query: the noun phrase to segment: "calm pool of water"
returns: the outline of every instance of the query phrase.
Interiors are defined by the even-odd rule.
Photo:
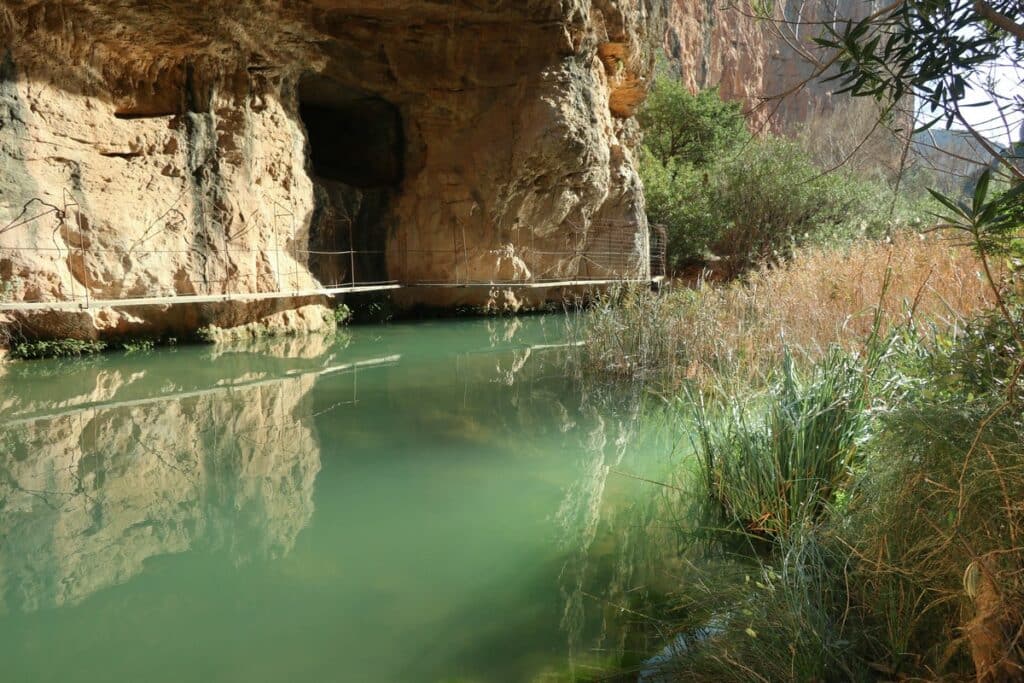
[[[22,363],[0,369],[0,669],[8,681],[521,681],[586,665],[622,648],[624,628],[615,619],[617,601],[640,581],[628,513],[645,486],[617,472],[641,473],[665,459],[667,436],[642,417],[637,396],[613,395],[571,377],[564,319],[555,316],[524,319],[429,322],[353,329],[348,339],[285,339],[228,348],[188,347],[78,361]]]

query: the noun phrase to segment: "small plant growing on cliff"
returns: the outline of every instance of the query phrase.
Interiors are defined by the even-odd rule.
[[[352,310],[345,304],[339,304],[333,311],[333,317],[335,324],[339,326],[347,324],[352,319]]]
[[[102,353],[107,347],[105,342],[93,340],[62,339],[60,340],[42,340],[15,344],[11,350],[11,356],[16,359],[29,360],[47,358],[63,358],[78,357]]]
[[[14,291],[18,285],[19,278],[15,277],[6,280],[0,283],[0,302],[8,302],[12,299]]]
[[[119,346],[124,352],[129,354],[134,353],[153,350],[155,347],[155,342],[151,340],[140,339],[138,340],[128,341],[120,343]]]
[[[217,341],[219,328],[214,325],[208,325],[198,329],[195,334],[197,339],[206,343],[214,343]]]

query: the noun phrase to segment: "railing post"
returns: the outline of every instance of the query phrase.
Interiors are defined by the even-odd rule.
[[[294,209],[291,196],[289,194],[289,204],[288,211],[291,230],[291,241],[294,246],[294,254],[292,254],[293,267],[292,276],[293,296],[297,296],[300,289],[299,283],[298,266],[298,256],[299,252],[297,243],[296,228]]]
[[[462,238],[462,243],[464,259],[464,271],[467,275],[467,281],[469,271],[468,250],[465,229],[465,225],[460,220],[460,226]]]
[[[408,257],[409,253],[408,240],[408,229],[402,229],[402,238],[401,242],[402,246],[402,278],[407,284],[410,280],[408,266]]]
[[[355,288],[356,284],[355,262],[354,258],[355,250],[355,246],[353,234],[352,218],[350,215],[348,221],[349,243],[350,267],[350,275],[352,283],[352,287]]]
[[[73,254],[73,249],[67,239],[67,232],[69,228],[67,223],[69,202],[68,204],[68,193],[66,188],[62,188],[63,209],[63,213],[60,220],[63,231],[62,238],[69,247],[68,259],[70,260]],[[71,272],[70,263],[68,263],[68,267],[71,283],[70,287],[71,291],[72,302],[77,302],[77,296],[75,284],[76,279],[73,272]]]
[[[204,196],[201,201],[204,206],[201,214],[204,242],[204,258],[203,269],[204,283],[207,289],[206,295],[213,295],[209,274],[209,263],[211,255],[211,248],[212,244],[210,239],[209,228],[210,206],[206,197]]]
[[[90,290],[91,288],[89,280],[88,259],[89,252],[82,222],[82,214],[80,205],[78,205],[77,200],[73,200],[72,206],[76,207],[76,216],[80,242],[80,247],[82,254],[82,265],[85,306],[86,310],[91,307],[90,298]]]
[[[281,293],[282,291],[280,276],[280,257],[278,235],[278,225],[279,209],[276,200],[273,205],[274,209],[273,229],[274,237],[275,271],[276,293]]]

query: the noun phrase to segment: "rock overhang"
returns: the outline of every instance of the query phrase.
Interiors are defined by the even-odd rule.
[[[69,192],[89,234],[60,229],[56,258],[4,254],[24,296],[122,295],[142,291],[172,296],[193,293],[305,289],[318,283],[310,264],[312,223],[318,211],[316,136],[301,107],[340,107],[354,118],[391,119],[379,141],[400,143],[399,153],[367,174],[366,187],[389,186],[388,210],[378,212],[387,279],[408,281],[483,280],[520,277],[523,270],[502,265],[519,260],[528,272],[568,278],[601,267],[599,256],[585,261],[589,228],[617,224],[646,233],[642,194],[632,156],[637,124],[631,119],[659,36],[661,11],[643,3],[578,0],[474,3],[394,2],[204,2],[189,0],[168,4],[104,0],[76,3],[11,0],[1,19],[14,72],[9,85],[28,114],[0,131],[7,158],[0,170],[0,210],[13,214],[34,196],[56,200]],[[239,325],[294,305],[285,300],[238,308],[201,306],[187,314],[78,316],[61,334],[85,336],[175,331],[199,324]],[[489,303],[491,291],[419,291],[402,293],[403,303],[448,306]],[[20,250],[40,243],[37,235],[0,235]],[[38,319],[37,334],[54,335],[53,315]],[[521,300],[536,304],[546,293],[536,290]],[[144,245],[166,253],[166,259],[145,254]]]

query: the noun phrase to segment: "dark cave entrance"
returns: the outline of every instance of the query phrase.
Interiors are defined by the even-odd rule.
[[[307,133],[310,170],[314,184],[315,206],[310,228],[310,270],[326,288],[388,280],[385,247],[391,220],[390,208],[403,178],[405,149],[402,118],[397,106],[371,93],[346,87],[328,79],[310,76],[303,79],[298,88],[299,112]]]

